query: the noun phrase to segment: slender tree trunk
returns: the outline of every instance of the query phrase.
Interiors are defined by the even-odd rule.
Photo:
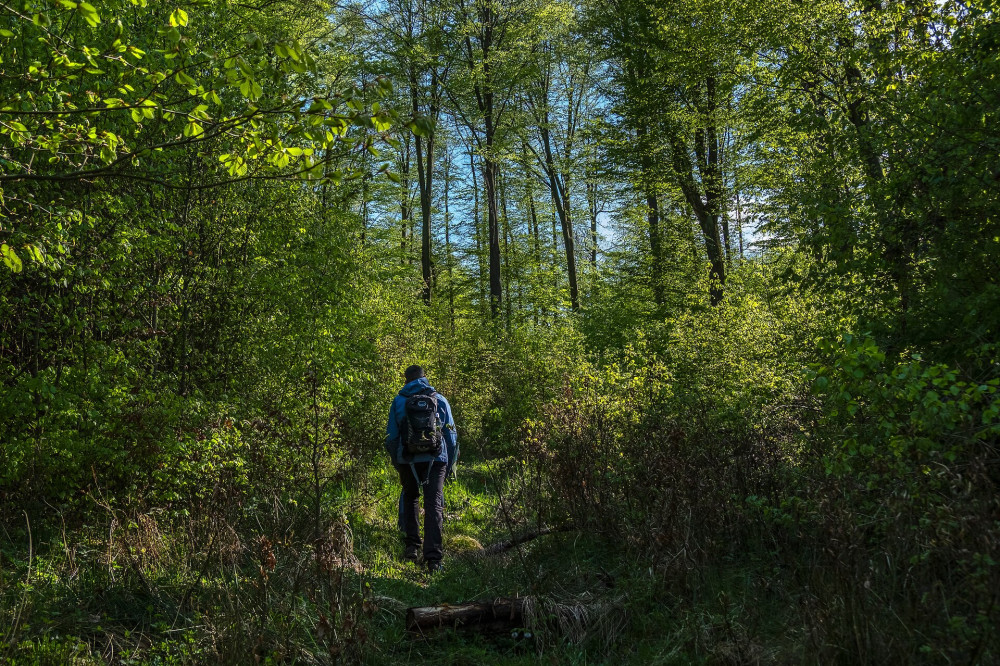
[[[474,234],[476,242],[476,254],[479,271],[479,277],[478,281],[480,294],[480,302],[485,308],[486,300],[486,283],[484,279],[486,272],[484,264],[484,257],[482,249],[481,234],[481,226],[479,196],[479,190],[477,185],[476,170],[473,148],[470,146],[469,153],[470,169],[472,181],[474,204],[473,219],[474,217]]]
[[[505,295],[506,311],[506,324],[509,328],[512,317],[512,305],[510,292],[510,284],[512,280],[513,270],[511,262],[512,244],[510,221],[507,212],[507,196],[506,177],[500,176],[498,183],[498,188],[504,240],[503,254],[505,273],[503,283]]]
[[[401,264],[409,263],[408,242],[408,233],[410,229],[412,220],[412,206],[410,190],[410,137],[406,135],[403,142],[404,146],[402,157],[400,207],[401,205]]]
[[[642,177],[644,182],[651,258],[651,273],[654,301],[658,306],[662,306],[665,301],[663,278],[663,262],[659,203],[655,187],[656,179],[649,151],[650,147],[646,143],[646,129],[640,126],[637,130],[637,137],[642,155]]]
[[[467,63],[471,74],[478,79],[473,88],[479,112],[483,122],[483,142],[478,145],[483,151],[482,175],[485,193],[488,222],[489,286],[490,314],[495,319],[498,315],[503,301],[497,193],[497,180],[498,166],[494,150],[496,135],[497,110],[495,106],[493,72],[491,60],[498,17],[491,2],[476,2],[476,31],[477,50],[472,45],[472,35],[466,35],[465,40]],[[478,67],[475,54],[478,50],[482,57]],[[470,131],[475,135],[476,129],[470,126]],[[464,2],[460,7],[465,11]],[[504,31],[499,33],[502,40]]]
[[[552,256],[553,262],[558,255],[558,241],[559,235],[557,217],[555,210],[553,209],[551,219],[551,227],[552,249]]]
[[[449,312],[450,329],[453,335],[455,331],[455,305],[453,261],[450,237],[450,222],[449,201],[450,179],[451,153],[445,145],[444,202],[445,241],[446,263],[448,278]]]
[[[705,183],[706,207],[713,231],[711,240],[713,247],[709,247],[709,255],[713,266],[711,278],[712,300],[713,306],[721,302],[726,272],[724,255],[719,236],[719,223],[721,215],[723,190],[723,180],[721,170],[722,157],[717,128],[716,112],[717,108],[716,91],[716,83],[713,75],[706,78],[707,115],[706,134],[708,153],[707,171],[702,175]]]
[[[481,42],[483,57],[482,65],[484,84],[482,93],[485,136],[486,164],[484,175],[488,200],[489,256],[491,315],[496,319],[502,304],[501,259],[500,257],[497,180],[499,167],[496,161],[495,146],[497,116],[495,114],[492,66],[490,58],[493,45],[494,29],[497,18],[492,2],[481,2],[480,7],[483,29]]]
[[[571,303],[572,310],[575,312],[580,310],[580,304],[576,255],[575,237],[569,192],[569,176],[565,174],[561,190],[563,201],[561,208],[563,212],[562,218],[564,241],[566,246],[567,264],[570,285]]]
[[[590,177],[587,181],[586,186],[586,191],[590,216],[590,240],[591,248],[590,259],[592,272],[596,273],[597,269],[598,242],[597,223],[598,211],[597,184]]]
[[[487,151],[488,155],[484,160],[483,169],[483,177],[487,202],[488,229],[489,274],[490,311],[493,318],[498,317],[503,299],[501,272],[501,263],[499,221],[497,205],[497,166],[492,155],[492,135],[487,136]]]
[[[537,211],[535,206],[532,173],[529,167],[529,150],[526,142],[522,137],[522,161],[525,167],[525,195],[529,213],[529,229],[533,242],[533,257],[537,265],[540,265],[541,259],[541,245],[539,233],[539,226],[537,216]]]
[[[538,220],[537,210],[535,205],[533,188],[531,182],[531,175],[530,171],[526,173],[525,184],[525,194],[527,201],[529,216],[529,227],[532,240],[532,252],[534,267],[540,274],[541,264],[541,251],[540,228]],[[537,304],[533,304],[531,308],[533,315],[533,321],[537,326],[538,320],[538,311]],[[525,147],[525,164],[527,164],[527,151]]]
[[[370,182],[368,177],[366,176],[363,181],[362,192],[361,213],[362,223],[361,244],[363,247],[366,243],[366,239],[369,222],[369,196]]]
[[[890,201],[882,197],[878,191],[885,178],[885,174],[877,146],[873,140],[869,113],[866,107],[867,97],[863,89],[865,82],[863,74],[854,63],[847,59],[844,68],[847,89],[843,92],[847,101],[847,116],[855,130],[857,145],[868,183],[869,198],[875,210],[879,223],[889,232],[884,234],[886,245],[886,256],[899,301],[899,330],[904,336],[907,329],[911,287],[911,257],[917,244],[913,221]],[[853,44],[845,44],[842,39],[837,46],[853,48]]]
[[[433,154],[434,144],[432,135],[426,139],[426,165],[422,138],[418,136],[415,141],[417,164],[419,195],[421,211],[421,271],[423,283],[422,298],[426,304],[430,304],[432,292],[431,222],[431,206],[433,167]]]
[[[698,171],[701,177],[703,193],[699,189],[694,177],[694,170],[685,141],[676,133],[671,138],[671,153],[674,170],[685,199],[690,206],[701,228],[710,264],[710,301],[713,306],[721,304],[726,274],[725,262],[719,228],[720,207],[722,196],[721,168],[715,109],[715,79],[710,75],[706,80],[705,92],[706,98],[700,126],[695,130],[694,145]]]
[[[425,137],[418,135],[414,139],[416,155],[418,184],[421,213],[421,271],[423,283],[422,297],[425,303],[429,305],[432,297],[433,277],[431,213],[432,209],[435,138],[435,129]],[[411,64],[409,69],[412,106],[414,115],[420,115],[420,106],[416,68]],[[437,112],[438,79],[436,71],[431,72],[431,82],[429,115],[432,120],[436,120]]]
[[[544,164],[553,204],[561,226],[563,239],[567,262],[567,271],[570,287],[571,307],[574,312],[579,310],[579,297],[576,268],[575,245],[571,214],[569,207],[569,195],[566,187],[555,167],[552,155],[551,143],[548,128],[548,115],[547,110],[544,115],[541,131],[544,153]]]
[[[663,278],[663,264],[660,225],[660,215],[658,199],[652,186],[648,184],[646,193],[647,215],[652,265],[652,274],[654,301],[658,306],[662,306],[665,301]]]
[[[730,226],[728,213],[724,210],[721,218],[722,226],[722,230],[725,259],[727,267],[731,270],[732,264],[731,250],[732,248],[730,234]]]
[[[734,185],[735,208],[739,249],[739,257],[740,261],[744,261],[744,245],[742,219],[742,214],[740,196],[738,184]]]
[[[529,187],[527,194],[529,208],[530,220],[533,242],[534,253],[536,262],[541,263],[541,244],[539,232],[539,226],[533,193]]]

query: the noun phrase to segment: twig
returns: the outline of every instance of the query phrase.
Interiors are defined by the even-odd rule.
[[[566,525],[555,527],[545,527],[535,531],[524,534],[506,541],[502,541],[483,548],[483,553],[489,555],[502,553],[506,551],[542,536],[554,533],[570,531],[575,529],[575,525],[572,523]]]

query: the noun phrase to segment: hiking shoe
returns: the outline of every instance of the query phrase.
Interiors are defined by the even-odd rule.
[[[403,557],[403,559],[407,561],[411,561],[415,563],[419,561],[420,555],[420,551],[419,547],[415,546],[408,546],[405,550]]]
[[[443,571],[443,564],[439,561],[427,561],[427,568],[429,573],[435,573]]]

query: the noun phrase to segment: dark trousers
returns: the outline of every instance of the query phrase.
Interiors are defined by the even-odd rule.
[[[442,542],[442,535],[444,507],[443,488],[447,468],[445,463],[436,461],[431,463],[415,463],[412,469],[409,464],[397,465],[403,489],[402,498],[402,525],[405,535],[404,539],[406,546],[423,547],[423,555],[425,562],[440,561],[443,555]],[[419,498],[422,487],[424,506],[424,539],[421,538],[418,520],[419,510]],[[429,480],[425,485],[420,486],[428,477],[428,465],[431,466]],[[414,469],[419,479],[419,484],[414,475]]]

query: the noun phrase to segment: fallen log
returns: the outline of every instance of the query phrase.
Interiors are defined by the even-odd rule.
[[[507,630],[511,628],[524,626],[525,609],[531,602],[529,597],[517,597],[513,598],[500,598],[489,601],[478,601],[453,605],[445,604],[423,607],[408,608],[406,615],[406,630],[413,632],[423,632],[443,627],[462,628],[473,628],[482,632]]]

